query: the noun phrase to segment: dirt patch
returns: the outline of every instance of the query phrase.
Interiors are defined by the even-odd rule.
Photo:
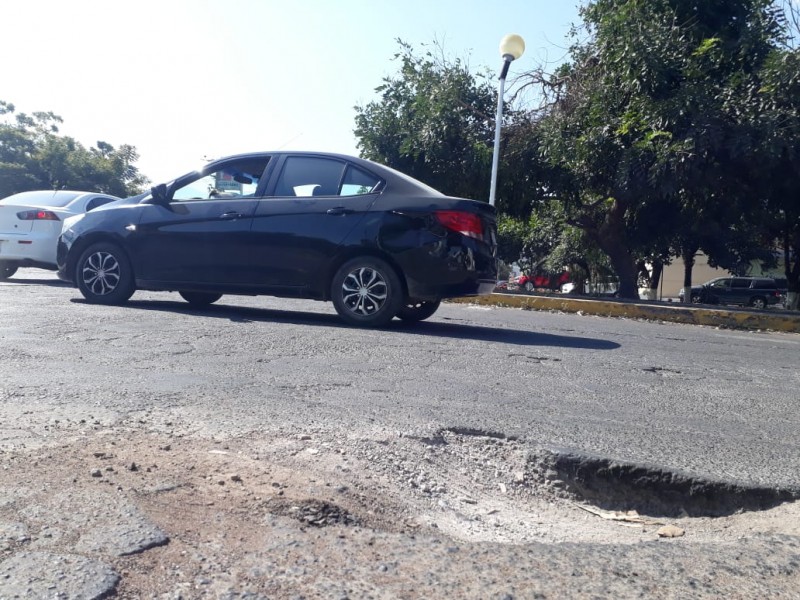
[[[446,565],[452,585],[464,585],[477,576],[464,561],[464,551],[489,553],[473,560],[486,561],[502,574],[499,557],[525,545],[575,543],[626,546],[658,540],[660,527],[676,525],[687,534],[669,543],[688,544],[727,542],[760,535],[800,535],[800,512],[794,503],[758,513],[739,513],[721,518],[646,518],[639,515],[594,511],[562,494],[558,487],[538,480],[529,473],[531,451],[522,441],[479,432],[445,430],[417,438],[383,433],[344,436],[315,431],[288,435],[256,434],[224,441],[119,430],[98,430],[68,443],[33,450],[4,452],[2,464],[4,487],[0,501],[0,522],[8,534],[0,546],[4,558],[29,549],[69,555],[82,548],[81,555],[108,563],[121,576],[114,593],[124,598],[151,597],[177,598],[234,597],[244,588],[253,597],[361,597],[385,586],[403,596],[401,578],[432,581],[433,565]],[[150,541],[156,533],[164,534],[164,543],[152,543],[133,553],[111,550]],[[477,589],[499,593],[520,574],[506,574],[507,579]],[[349,572],[354,584],[343,585],[342,575]],[[395,572],[404,563],[402,576]]]

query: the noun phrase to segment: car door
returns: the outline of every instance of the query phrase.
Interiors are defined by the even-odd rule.
[[[254,215],[252,228],[253,252],[257,281],[266,286],[297,288],[318,287],[326,267],[347,235],[360,223],[375,202],[383,182],[380,178],[345,160],[326,156],[304,155],[287,155],[276,168],[276,177],[267,195],[259,204]]]
[[[749,304],[751,294],[750,291],[751,280],[746,278],[735,277],[731,280],[731,284],[727,296],[727,303],[730,304],[744,305]]]
[[[130,241],[139,267],[138,278],[145,281],[182,283],[206,285],[248,285],[252,279],[252,265],[248,236],[259,199],[266,182],[263,176],[269,161],[269,156],[230,159],[211,164],[200,172],[181,178],[168,188],[166,201],[147,205]]]
[[[712,281],[706,286],[707,302],[723,304],[727,303],[727,297],[729,292],[731,280],[730,278],[721,278]]]

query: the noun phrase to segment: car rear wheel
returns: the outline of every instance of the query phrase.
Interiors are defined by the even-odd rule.
[[[750,306],[756,309],[764,309],[766,306],[766,300],[761,297],[753,297],[750,302]]]
[[[434,301],[410,301],[401,307],[397,315],[401,319],[408,322],[415,322],[425,320],[434,314],[440,306],[440,300]]]
[[[207,306],[214,303],[222,297],[222,294],[209,292],[180,291],[179,295],[192,306],[199,307]]]
[[[0,261],[0,281],[6,280],[15,274],[18,268],[18,267],[10,264],[6,262]]]
[[[123,250],[117,245],[103,242],[91,245],[82,254],[77,263],[75,280],[81,293],[88,302],[95,304],[115,305],[125,303],[135,291],[135,282],[131,265]]]
[[[535,287],[533,283],[534,282],[528,281],[524,284],[524,289],[529,293],[534,291]]]
[[[331,298],[337,312],[343,320],[350,324],[369,327],[380,327],[389,323],[402,307],[404,294],[400,280],[394,269],[381,259],[367,256],[351,259],[341,266],[333,278],[331,288]]]

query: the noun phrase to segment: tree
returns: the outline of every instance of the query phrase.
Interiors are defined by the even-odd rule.
[[[760,102],[752,106],[757,113],[756,128],[761,136],[762,150],[759,161],[748,164],[751,180],[756,181],[765,200],[764,213],[767,230],[770,237],[776,241],[776,246],[783,258],[785,275],[790,295],[788,307],[797,310],[800,291],[800,49],[775,50],[763,72],[763,84],[759,91]]]
[[[488,197],[493,137],[493,108],[496,96],[488,79],[475,76],[461,59],[449,60],[442,55],[436,56],[429,50],[419,57],[410,45],[398,40],[400,51],[394,57],[400,61],[399,73],[385,79],[377,89],[379,99],[357,107],[355,132],[361,156],[398,169],[449,195],[479,199]]]
[[[138,159],[138,154],[133,146],[125,145],[116,148],[105,142],[98,142],[96,147],[87,149],[73,138],[58,134],[62,119],[51,112],[17,113],[13,104],[0,100],[0,115],[4,116],[4,121],[0,121],[0,197],[5,197],[18,192],[39,189],[74,189],[84,191],[96,191],[123,197],[137,194],[148,180],[140,174],[135,164]]]
[[[718,224],[715,245],[707,247],[721,259],[739,249],[737,260],[744,258],[736,241],[742,238],[733,226],[746,225],[751,202],[737,182],[737,168],[752,152],[754,142],[749,127],[739,119],[742,101],[755,87],[756,75],[774,47],[780,27],[771,0],[708,0],[702,3],[690,0],[597,0],[580,9],[591,38],[572,47],[572,62],[558,70],[548,83],[554,102],[540,123],[542,155],[553,169],[549,188],[563,201],[568,222],[584,230],[608,256],[620,280],[620,296],[636,298],[637,264],[645,256],[662,255],[670,240],[680,242],[683,226],[708,223],[696,217],[712,215]],[[705,242],[684,234],[689,245],[703,246]]]

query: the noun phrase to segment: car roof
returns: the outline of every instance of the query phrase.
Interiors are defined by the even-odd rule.
[[[98,195],[113,198],[118,198],[110,194],[92,192],[69,190],[34,190],[17,193],[2,199],[0,203],[9,204],[32,204],[58,207],[62,207],[66,206],[78,198],[85,195]]]
[[[213,164],[233,159],[243,159],[270,156],[295,156],[332,158],[352,163],[378,176],[386,182],[386,189],[398,193],[428,196],[445,197],[443,193],[430,186],[388,166],[366,159],[344,154],[327,152],[305,151],[265,151],[239,154],[222,157],[203,166],[203,170]]]

